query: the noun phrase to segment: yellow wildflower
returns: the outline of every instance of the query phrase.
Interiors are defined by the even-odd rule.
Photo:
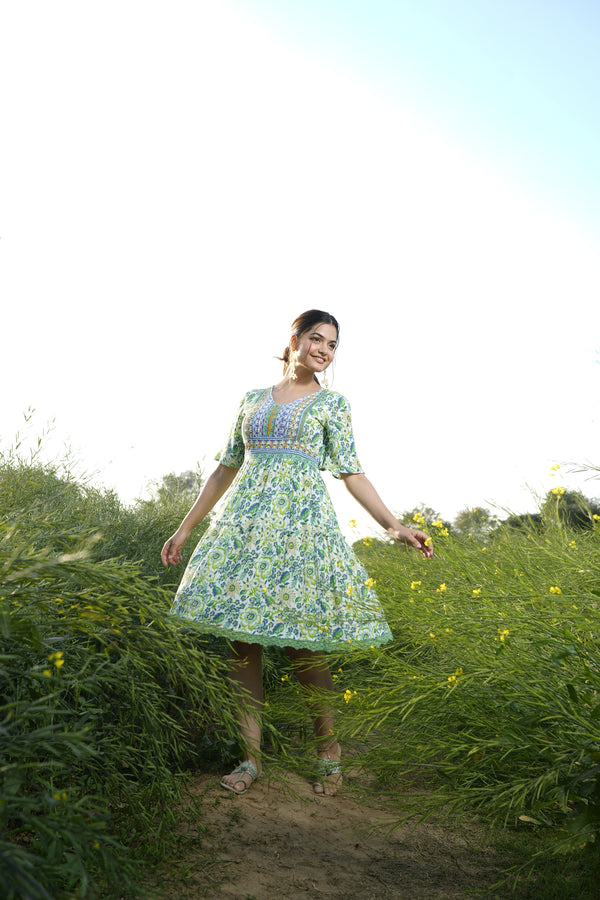
[[[481,588],[476,588],[478,589],[473,589],[473,596],[479,596],[481,593]]]
[[[447,590],[447,587],[445,583],[442,583],[436,590],[436,592],[441,593],[442,593]]]
[[[441,529],[445,526],[443,526],[443,521],[440,519],[437,520],[432,522],[432,526]]]
[[[499,634],[500,638],[500,641],[504,642],[506,635],[507,637],[510,633],[508,629],[503,629],[505,630],[498,629]]]
[[[431,632],[429,634],[430,638],[434,639],[435,637],[435,633]]]
[[[569,547],[573,549],[577,549],[577,546],[575,541],[573,540],[569,543]]]
[[[552,489],[552,493],[558,496],[563,495],[565,492],[565,488],[562,486],[557,486],[556,488]]]
[[[376,580],[370,577],[365,581],[365,585],[367,588],[371,588],[376,584]]]
[[[412,590],[416,590],[416,588],[422,584],[422,581],[418,580],[411,582],[411,588]]]
[[[362,540],[362,541],[365,546],[369,546],[372,542],[372,537],[368,536],[365,536]]]
[[[357,693],[354,689],[354,691],[347,689],[344,694],[344,699],[346,703],[349,703]]]
[[[355,529],[357,526],[356,520],[354,519],[350,519],[348,523],[351,528]]]
[[[592,517],[594,521],[600,521],[600,515],[594,513]]]
[[[48,661],[53,663],[58,669],[63,666],[65,661],[63,657],[64,657],[64,653],[62,651],[58,651],[48,656]]]
[[[50,669],[46,669],[41,673],[46,677],[51,677],[51,673],[52,674]]]
[[[422,514],[417,512],[413,516],[413,521],[420,525],[425,524],[425,518]]]
[[[554,477],[555,473],[560,469],[560,464],[556,464],[552,466],[550,471],[551,471],[550,477]]]
[[[557,586],[550,586],[549,591],[552,594],[558,595],[562,594],[562,591],[560,587],[556,585]]]

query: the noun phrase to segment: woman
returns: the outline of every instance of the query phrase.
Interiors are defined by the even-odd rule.
[[[298,680],[321,699],[334,685],[322,651],[351,647],[381,645],[392,637],[368,575],[342,535],[319,469],[329,469],[371,515],[395,539],[432,556],[431,540],[423,532],[402,526],[383,503],[362,470],[355,451],[349,405],[343,396],[322,386],[317,379],[332,364],[339,340],[339,326],[334,316],[319,310],[308,310],[294,321],[290,341],[284,352],[283,380],[271,388],[249,391],[243,398],[227,443],[192,509],[162,549],[163,565],[180,563],[182,549],[195,526],[204,519],[229,487],[235,485],[222,512],[213,521],[191,557],[174,601],[173,612],[195,622],[203,631],[228,638],[231,643],[230,669],[232,685],[239,698],[239,723],[245,759],[220,782],[227,789],[242,794],[260,774],[263,646],[283,646],[294,663]],[[313,785],[315,793],[334,795],[341,784],[341,748],[334,736],[334,711],[322,699],[311,705],[318,746],[318,782]]]

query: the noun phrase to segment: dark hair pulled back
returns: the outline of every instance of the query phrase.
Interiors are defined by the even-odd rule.
[[[319,323],[324,323],[329,324],[335,327],[337,332],[336,348],[339,343],[339,336],[340,330],[338,322],[334,316],[327,312],[315,309],[311,309],[303,313],[296,318],[292,324],[292,335],[298,338],[303,334],[312,329]],[[288,344],[283,352],[282,360],[289,365],[290,346]]]

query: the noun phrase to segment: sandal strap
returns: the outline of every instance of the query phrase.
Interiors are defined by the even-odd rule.
[[[247,774],[251,777],[253,781],[257,779],[259,775],[258,769],[250,760],[246,760],[241,763],[233,770],[231,774]],[[237,781],[244,781],[241,778]]]
[[[327,757],[323,757],[317,760],[317,766],[318,774],[322,776],[334,775],[335,774],[342,774],[342,766],[340,760],[332,760]]]

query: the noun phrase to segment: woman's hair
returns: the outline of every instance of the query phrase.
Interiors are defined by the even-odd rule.
[[[333,315],[324,311],[315,309],[311,309],[303,313],[296,318],[292,324],[292,335],[298,338],[303,334],[312,329],[319,323],[326,323],[335,327],[337,332],[336,348],[339,343],[339,334],[340,330],[338,322]],[[289,358],[290,348],[289,345],[284,349],[282,359],[286,365],[289,364]]]

